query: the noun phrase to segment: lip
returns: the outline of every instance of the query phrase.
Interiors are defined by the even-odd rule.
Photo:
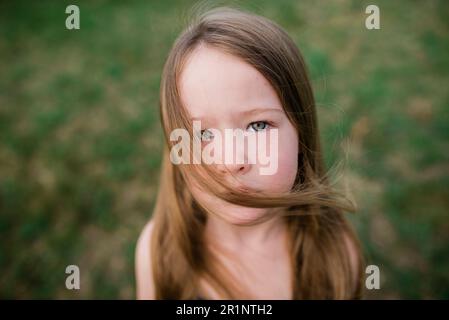
[[[249,188],[241,186],[242,187],[239,187],[235,188],[239,191],[246,192],[250,192],[251,190]]]
[[[257,189],[248,187],[248,186],[239,185],[235,188],[239,191],[248,193],[251,192],[258,192],[258,190]]]

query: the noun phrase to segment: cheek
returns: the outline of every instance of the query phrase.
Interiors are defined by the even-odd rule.
[[[278,164],[278,169],[275,175],[269,176],[265,176],[269,179],[268,183],[274,187],[272,191],[283,192],[289,191],[292,187],[296,177],[297,171],[298,159],[298,153],[292,149],[297,149],[290,146],[282,150],[280,148]]]
[[[298,168],[298,154],[299,150],[298,145],[298,139],[296,131],[293,127],[287,129],[279,133],[278,158],[278,169],[274,175],[261,175],[259,178],[265,186],[269,186],[269,191],[274,192],[287,192],[292,188],[295,180]]]

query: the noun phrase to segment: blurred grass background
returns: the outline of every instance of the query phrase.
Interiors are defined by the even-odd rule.
[[[134,248],[139,232],[150,215],[156,194],[162,142],[158,111],[158,90],[162,66],[172,43],[182,27],[183,18],[195,1],[1,1],[0,9],[0,298],[134,298]],[[331,165],[347,156],[346,178],[359,207],[358,214],[351,217],[365,248],[368,263],[379,265],[381,272],[381,289],[367,294],[371,298],[449,298],[449,18],[449,4],[445,1],[375,1],[381,11],[381,30],[368,31],[365,27],[365,7],[373,1],[265,1],[223,2],[219,4],[235,4],[276,21],[288,31],[302,51],[311,71],[318,107],[327,163]],[[70,291],[65,288],[65,267],[74,263],[81,268],[81,291]],[[65,7],[70,4],[78,4],[81,14],[81,30],[70,31],[65,28]]]

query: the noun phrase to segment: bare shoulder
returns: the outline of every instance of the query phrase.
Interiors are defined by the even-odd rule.
[[[354,284],[357,284],[361,266],[360,261],[358,245],[355,241],[349,234],[345,234],[344,237],[347,249],[348,250],[349,260],[353,277]]]
[[[152,272],[152,263],[151,259],[150,246],[153,229],[153,222],[151,219],[145,226],[142,231],[137,241],[136,247],[135,258],[135,265],[136,287],[136,299],[155,299],[154,282]]]

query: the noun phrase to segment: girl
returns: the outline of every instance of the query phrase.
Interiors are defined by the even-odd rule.
[[[160,113],[167,144],[164,152],[159,192],[153,216],[140,235],[136,250],[137,298],[144,299],[346,299],[361,297],[362,261],[358,241],[342,212],[355,210],[351,204],[332,189],[326,177],[320,146],[314,98],[304,61],[293,41],[278,25],[262,17],[232,9],[218,8],[203,14],[182,33],[173,46],[164,67],[160,91]],[[265,142],[277,146],[277,171],[270,175],[260,175],[261,163],[191,164],[174,164],[169,152],[176,142],[170,139],[173,130],[182,128],[192,133],[193,120],[201,120],[201,131],[192,135],[191,139],[201,139],[203,148],[215,138],[215,134],[229,128],[242,129],[249,136],[277,130],[278,140]],[[223,153],[232,151],[225,142]]]

